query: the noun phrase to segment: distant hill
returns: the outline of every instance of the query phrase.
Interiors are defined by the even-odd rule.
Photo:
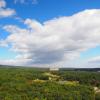
[[[94,71],[99,72],[100,70],[100,68],[59,68],[60,71]],[[49,70],[50,68],[41,67],[37,67],[23,66],[16,66],[4,65],[0,65],[0,68],[5,68],[3,67],[10,68],[32,68],[42,70]]]
[[[42,70],[46,71],[50,69],[48,68],[38,67],[26,66],[19,66],[7,65],[0,65],[0,68],[19,68],[23,69],[27,68],[31,68],[35,70]]]

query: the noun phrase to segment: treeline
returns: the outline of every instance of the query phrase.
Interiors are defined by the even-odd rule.
[[[60,71],[89,71],[92,72],[90,71],[95,72],[99,72],[100,70],[100,68],[60,68]]]

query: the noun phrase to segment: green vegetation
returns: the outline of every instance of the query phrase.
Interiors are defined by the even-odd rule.
[[[100,84],[100,73],[98,72],[91,72],[73,71],[52,71],[30,68],[11,68],[8,67],[4,68],[0,68],[0,100],[100,100],[100,94],[99,90]],[[96,90],[93,88],[96,87]]]

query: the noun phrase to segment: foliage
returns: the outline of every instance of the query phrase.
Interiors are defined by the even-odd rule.
[[[90,72],[78,72],[66,71],[50,72],[46,70],[42,70],[31,68],[24,68],[20,67],[22,68],[0,68],[0,100],[95,100],[95,95],[93,87],[94,86],[98,84],[99,87],[100,85],[100,73]],[[57,78],[57,80],[52,81],[48,79],[50,78],[48,77],[54,78],[52,79]],[[97,97],[96,100],[100,100],[100,99],[97,99],[99,97],[97,93]],[[51,73],[47,75],[44,74],[47,73]],[[62,82],[63,84],[59,83]]]

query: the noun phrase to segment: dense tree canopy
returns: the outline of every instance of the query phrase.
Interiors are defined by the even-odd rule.
[[[96,100],[100,100],[100,94],[95,94],[95,92],[93,87],[98,86],[99,88],[100,84],[100,73],[94,72],[87,72],[69,71],[63,71],[51,72],[47,70],[42,70],[30,68],[0,68],[0,100],[95,100],[95,96],[96,96]]]

